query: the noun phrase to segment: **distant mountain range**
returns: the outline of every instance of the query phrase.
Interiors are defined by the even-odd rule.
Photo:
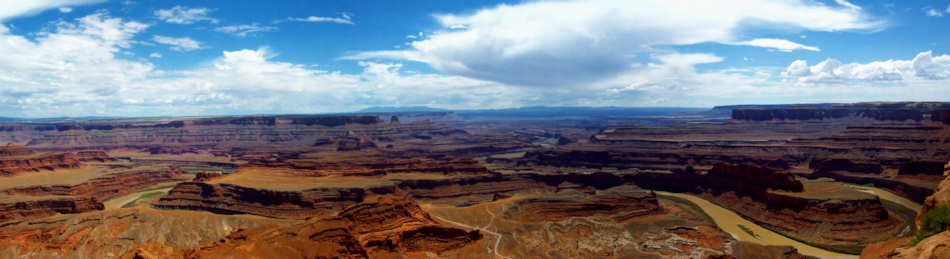
[[[399,107],[395,106],[379,106],[377,107],[371,107],[367,108],[357,111],[357,113],[380,113],[403,112],[420,112],[443,111],[449,111],[449,110],[424,106],[403,106]]]
[[[480,109],[452,110],[419,106],[398,107],[386,106],[384,107],[371,107],[358,111],[358,113],[380,113],[403,112],[438,112],[451,111],[464,118],[484,117],[507,118],[524,118],[535,117],[539,118],[548,117],[582,117],[633,116],[666,115],[672,114],[691,113],[701,112],[710,110],[706,108],[668,107],[594,107],[572,106],[535,106],[515,108],[495,109]]]

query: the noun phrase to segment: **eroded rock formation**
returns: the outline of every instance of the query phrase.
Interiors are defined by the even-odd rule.
[[[201,182],[207,181],[212,179],[215,178],[223,176],[224,174],[220,172],[213,172],[201,171],[203,172],[198,172],[195,174],[194,181]]]
[[[16,222],[28,219],[45,217],[57,214],[71,214],[104,209],[103,204],[96,199],[91,197],[82,197],[62,196],[60,197],[7,197],[0,200],[0,227],[12,222]]]
[[[644,190],[631,185],[624,185],[596,192],[590,195],[574,191],[560,191],[556,194],[548,197],[520,199],[512,207],[505,211],[505,217],[519,220],[525,222],[552,221],[559,221],[574,217],[583,217],[595,215],[608,215],[618,221],[624,220],[639,216],[657,213],[661,211],[655,195],[652,191]]]
[[[920,223],[920,217],[936,207],[950,205],[950,163],[947,163],[945,169],[944,173],[945,179],[939,183],[937,188],[932,195],[928,196],[922,204],[923,205],[920,212],[918,213],[917,220],[918,226]]]
[[[116,173],[92,179],[76,185],[58,185],[19,187],[0,191],[5,194],[14,195],[29,195],[34,196],[57,195],[67,195],[96,198],[96,200],[103,201],[126,194],[130,193],[138,189],[159,183],[180,180],[180,176],[185,173],[178,167],[165,170],[145,171],[132,171]]]
[[[101,162],[112,160],[105,152],[99,151],[82,151],[74,153],[38,153],[24,147],[10,144],[0,149],[0,175],[11,175],[22,172],[45,170],[53,170],[63,168],[72,168],[79,167],[82,162],[96,161]]]
[[[950,258],[950,230],[945,230],[929,237],[923,236],[908,238],[904,238],[880,243],[869,246],[862,252],[861,258],[899,258],[903,259],[920,258]],[[950,163],[948,163],[944,175],[948,177],[940,183],[936,191],[926,199],[921,210],[917,216],[918,235],[925,226],[921,224],[931,224],[921,222],[922,218],[937,207],[941,207],[950,206]],[[938,219],[930,219],[945,222],[950,222],[948,218]],[[930,217],[947,217],[947,215],[930,215]],[[915,238],[920,238],[917,240],[912,240]]]
[[[895,102],[897,103],[866,103],[844,104],[814,105],[809,106],[801,105],[791,105],[783,107],[739,107],[732,109],[732,119],[737,120],[760,121],[783,120],[794,120],[798,121],[809,120],[817,120],[850,118],[865,118],[886,121],[904,121],[908,120],[919,121],[923,120],[923,115],[942,108],[946,108],[947,104],[941,103]]]
[[[304,219],[308,217],[324,215],[350,205],[362,202],[365,197],[371,193],[382,194],[395,192],[394,188],[321,188],[302,191],[282,191],[252,188],[229,184],[212,184],[197,182],[185,182],[177,185],[153,205],[162,208],[203,210],[225,214],[251,214],[279,218]]]
[[[231,254],[240,248],[244,257],[272,257],[276,256],[300,258],[332,258],[336,257],[359,258],[379,258],[397,256],[415,257],[430,254],[445,254],[466,246],[481,239],[482,235],[477,231],[470,231],[444,226],[434,220],[413,202],[391,196],[375,196],[360,203],[349,205],[334,216],[314,217],[302,223],[284,227],[265,227],[237,231],[216,242],[204,245],[196,249],[188,249],[184,254],[189,258],[217,258]],[[141,248],[129,254],[162,254],[164,250]]]

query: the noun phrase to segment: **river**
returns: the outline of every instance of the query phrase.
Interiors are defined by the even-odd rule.
[[[688,194],[663,192],[657,191],[658,194],[668,195],[685,199],[697,205],[707,214],[713,219],[715,224],[738,240],[751,242],[766,245],[786,245],[795,247],[801,254],[823,258],[859,258],[855,255],[839,253],[812,246],[786,237],[764,228],[742,217],[733,211],[726,209],[700,197]],[[858,190],[876,195],[881,199],[890,201],[901,205],[909,209],[916,211],[920,210],[921,204],[915,202],[879,188],[840,183]],[[758,236],[754,236],[739,228],[740,223],[750,230]]]
[[[743,241],[766,245],[773,245],[794,246],[801,254],[828,259],[833,258],[859,258],[855,255],[839,253],[811,246],[778,234],[744,218],[732,211],[724,208],[697,196],[686,194],[657,191],[658,194],[668,195],[688,200],[698,206],[713,219],[715,224],[721,229],[730,234],[738,240]],[[740,223],[751,230],[757,237],[750,234],[739,228]]]
[[[127,204],[136,201],[141,195],[149,193],[157,192],[166,193],[172,189],[172,187],[166,187],[168,188],[154,189],[146,189],[142,191],[137,192],[110,199],[102,203],[105,205],[105,209],[112,209],[121,208]]]

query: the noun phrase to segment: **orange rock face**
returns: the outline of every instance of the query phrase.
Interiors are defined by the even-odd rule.
[[[0,157],[20,156],[24,156],[34,154],[35,152],[25,147],[9,143],[4,146],[0,146]]]
[[[939,183],[937,188],[934,193],[925,200],[916,220],[919,226],[920,221],[920,217],[928,212],[934,208],[944,205],[950,205],[950,163],[948,163],[944,173],[946,177],[943,181]]]
[[[8,200],[0,201],[0,227],[11,222],[17,222],[28,219],[45,217],[57,214],[71,214],[104,209],[103,203],[98,202],[95,198],[87,197],[70,197],[39,198],[38,199],[16,200],[12,201]]]
[[[215,178],[223,176],[223,173],[219,172],[207,172],[201,171],[203,172],[197,172],[195,175],[194,181],[201,182],[207,181],[212,179]]]
[[[950,258],[950,231],[945,231],[940,233],[919,241],[915,246],[909,247],[907,246],[909,238],[900,239],[892,241],[878,243],[868,246],[862,253],[861,258],[900,258],[904,259],[917,258]],[[949,162],[944,174],[946,177],[938,186],[937,190],[930,196],[926,200],[916,218],[917,225],[920,226],[921,217],[934,208],[940,206],[950,205],[950,164]]]
[[[185,182],[177,185],[153,205],[161,208],[202,210],[227,214],[251,214],[278,218],[301,219],[316,216],[321,216],[350,205],[360,202],[373,191],[360,188],[321,188],[302,191],[282,191],[252,188],[228,184],[210,184],[198,182]],[[373,189],[381,193],[392,193],[395,189]]]
[[[114,160],[104,152],[100,151],[82,151],[75,153],[38,153],[24,147],[9,144],[0,149],[0,175],[11,175],[22,172],[45,170],[53,170],[59,168],[73,168],[81,166],[81,162],[96,161],[101,162]]]
[[[584,217],[594,215],[610,215],[618,221],[622,221],[630,218],[662,212],[653,192],[628,185],[624,185],[600,191],[592,195],[569,191],[563,191],[549,197],[521,199],[515,202],[514,206],[505,212],[505,217],[527,222],[548,221],[559,221],[573,217]]]
[[[133,171],[116,173],[101,177],[95,178],[80,184],[70,186],[64,185],[22,187],[4,190],[1,192],[7,194],[20,194],[37,196],[50,195],[70,195],[74,196],[91,197],[103,201],[126,194],[130,193],[138,189],[159,183],[179,180],[179,176],[185,173],[178,168],[172,168],[168,170],[150,171]]]
[[[264,227],[238,231],[216,242],[179,252],[189,258],[222,258],[233,256],[234,251],[240,250],[242,257],[268,258],[274,257],[289,258],[385,258],[397,256],[404,257],[417,257],[429,254],[445,254],[469,245],[481,239],[482,235],[477,231],[468,231],[439,224],[413,202],[391,196],[376,196],[363,202],[349,206],[341,210],[338,215],[311,218],[301,223],[285,227]],[[168,251],[151,246],[132,251],[129,256],[152,254],[164,254]]]

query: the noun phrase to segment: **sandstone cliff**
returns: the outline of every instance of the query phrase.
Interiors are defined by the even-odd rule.
[[[656,196],[653,192],[630,185],[623,185],[589,194],[585,194],[574,191],[560,191],[556,194],[544,197],[520,199],[510,208],[505,211],[505,217],[526,222],[551,221],[559,221],[575,217],[583,217],[595,215],[609,215],[617,221],[621,221],[639,216],[658,213],[662,210],[659,206]]]
[[[53,170],[61,168],[72,168],[79,167],[82,162],[96,161],[100,162],[114,160],[104,152],[100,151],[82,151],[74,153],[37,153],[25,148],[11,145],[7,145],[4,150],[0,152],[8,155],[0,155],[0,175],[11,175],[21,172],[45,170]]]
[[[104,209],[103,203],[98,202],[95,198],[87,197],[59,196],[57,197],[12,197],[0,199],[0,227],[10,222],[16,222],[28,219],[44,217],[54,215],[58,213],[63,214],[78,213]]]
[[[934,193],[926,199],[921,210],[917,216],[917,233],[916,237],[899,239],[871,245],[862,252],[861,258],[899,258],[903,259],[920,258],[950,258],[950,221],[950,186],[950,163],[948,163],[944,174],[947,178],[942,181]],[[933,211],[943,211],[934,215]]]
[[[57,195],[68,195],[94,198],[100,201],[104,201],[116,197],[130,193],[141,188],[159,183],[180,180],[180,176],[185,172],[176,167],[167,170],[145,171],[134,171],[115,173],[100,177],[75,185],[61,185],[21,187],[10,189],[0,191],[3,193],[13,195],[29,195],[34,196]]]
[[[950,163],[947,163],[945,169],[944,176],[948,178],[946,178],[938,184],[937,188],[932,195],[926,198],[922,205],[921,211],[918,213],[917,222],[919,224],[920,217],[936,207],[950,205]]]
[[[321,188],[302,191],[282,191],[252,188],[229,184],[211,184],[199,182],[185,182],[177,185],[152,205],[162,208],[204,210],[224,214],[251,214],[279,218],[302,219],[310,217],[323,215],[363,201],[366,196],[374,192],[379,194],[394,193],[394,188],[375,188],[371,189],[357,188]]]
[[[470,231],[444,226],[434,220],[414,202],[391,196],[374,196],[360,203],[350,205],[339,211],[337,215],[311,218],[302,223],[284,227],[263,227],[237,231],[218,241],[203,245],[196,249],[181,249],[177,251],[161,246],[146,246],[129,252],[124,256],[128,258],[152,255],[162,257],[172,254],[178,254],[188,258],[225,258],[233,255],[233,251],[240,250],[242,257],[335,258],[362,258],[423,257],[427,255],[457,257],[472,257],[459,254],[457,250],[480,240],[483,236],[477,231]],[[484,249],[474,250],[483,253]]]

